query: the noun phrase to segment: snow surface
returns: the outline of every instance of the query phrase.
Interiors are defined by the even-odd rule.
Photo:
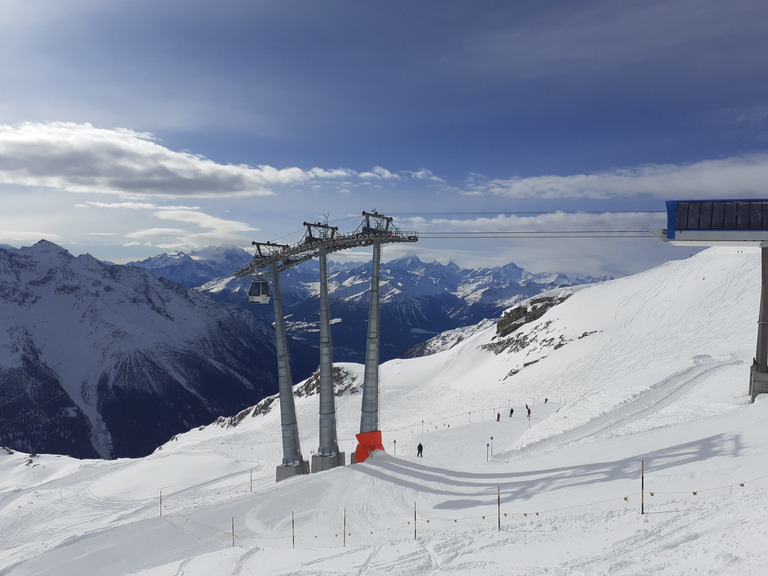
[[[279,412],[245,418],[235,427],[223,422],[178,436],[149,457],[135,460],[77,461],[66,457],[0,452],[0,574],[207,576],[238,574],[293,575],[660,574],[758,575],[768,573],[768,437],[768,401],[748,402],[748,378],[755,347],[760,283],[760,260],[758,251],[719,248],[627,278],[585,288],[500,343],[493,326],[472,332],[452,349],[423,358],[391,361],[381,366],[381,421],[386,451],[363,463],[275,483],[275,467],[281,460]],[[338,436],[347,456],[354,451],[361,395],[349,390],[337,398]],[[304,456],[317,448],[317,395],[295,399]],[[363,366],[347,364],[342,366],[360,384]],[[424,444],[424,458],[415,457],[418,442]],[[525,403],[532,408],[532,418],[525,418]]]

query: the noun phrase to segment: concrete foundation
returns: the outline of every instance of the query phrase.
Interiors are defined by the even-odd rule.
[[[345,465],[345,452],[340,452],[334,455],[324,455],[316,454],[312,455],[311,466],[311,472],[314,473],[332,469],[336,467]]]
[[[299,475],[310,473],[310,467],[308,461],[305,460],[295,465],[278,465],[276,468],[276,482]]]
[[[768,393],[768,373],[758,372],[756,364],[751,367],[749,391],[752,403],[758,395]]]

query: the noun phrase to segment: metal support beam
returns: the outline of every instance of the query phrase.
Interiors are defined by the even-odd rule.
[[[768,247],[763,246],[761,249],[761,275],[762,279],[760,305],[758,320],[758,328],[756,354],[751,370],[750,379],[750,396],[753,403],[758,394],[764,393],[768,393]]]
[[[279,400],[281,415],[283,454],[282,466],[278,466],[277,481],[298,474],[305,474],[309,472],[308,462],[303,459],[300,450],[298,428],[292,386],[292,378],[290,370],[290,360],[287,345],[279,282],[279,273],[276,261],[271,266],[273,285],[273,294],[278,372]]]
[[[379,283],[381,252],[381,243],[377,239],[373,244],[372,277],[371,282],[368,325],[364,375],[360,433],[375,431],[379,429],[379,391],[378,387],[379,371],[380,308]]]
[[[758,331],[756,357],[759,372],[764,373],[768,373],[768,247],[761,247],[761,274],[762,278],[760,307],[758,323]]]
[[[242,278],[259,273],[260,269],[271,267],[272,271],[277,340],[278,370],[284,454],[283,465],[278,467],[277,481],[296,474],[309,472],[307,462],[302,459],[299,447],[297,427],[281,303],[278,273],[316,257],[326,257],[328,253],[349,249],[373,246],[373,270],[363,391],[363,403],[361,419],[361,433],[357,435],[359,443],[355,455],[356,461],[363,461],[372,451],[383,450],[378,415],[379,402],[378,383],[379,347],[379,283],[381,243],[418,242],[418,235],[414,232],[403,232],[393,225],[393,218],[374,212],[362,212],[364,220],[354,233],[338,235],[336,227],[320,223],[304,223],[308,230],[300,243],[288,245],[266,242],[251,242],[256,249],[253,261],[235,272],[235,277]],[[325,290],[325,305],[321,304],[320,417],[320,453],[312,456],[312,471],[323,470],[344,464],[344,454],[338,452],[335,418],[335,402],[333,394],[330,330],[330,316],[327,304],[327,264],[321,265]]]
[[[344,456],[339,454],[337,436],[335,402],[334,388],[332,376],[332,343],[330,327],[330,315],[328,293],[327,264],[327,248],[322,244],[319,250],[320,284],[320,327],[319,350],[320,355],[319,376],[319,443],[318,454],[312,456],[312,471],[315,472],[329,469],[344,464]]]

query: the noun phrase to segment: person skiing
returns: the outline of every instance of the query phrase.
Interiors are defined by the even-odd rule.
[[[531,410],[529,407],[527,410],[528,417],[530,420],[531,414]]]
[[[514,412],[514,409],[512,408],[510,408],[510,411],[509,416],[512,417]]]
[[[501,421],[500,420],[500,413],[497,413],[497,422]]]
[[[417,456],[419,457],[423,457],[423,447],[421,443],[419,443],[417,447]]]

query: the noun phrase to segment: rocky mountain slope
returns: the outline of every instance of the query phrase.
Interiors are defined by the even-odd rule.
[[[128,457],[147,454],[174,434],[212,421],[223,414],[232,414],[276,391],[276,370],[273,329],[239,307],[217,303],[203,293],[188,290],[134,267],[104,264],[88,255],[75,257],[55,244],[42,240],[30,248],[0,249],[0,444],[29,452],[61,453],[81,457]],[[298,353],[297,364],[308,361]]]

